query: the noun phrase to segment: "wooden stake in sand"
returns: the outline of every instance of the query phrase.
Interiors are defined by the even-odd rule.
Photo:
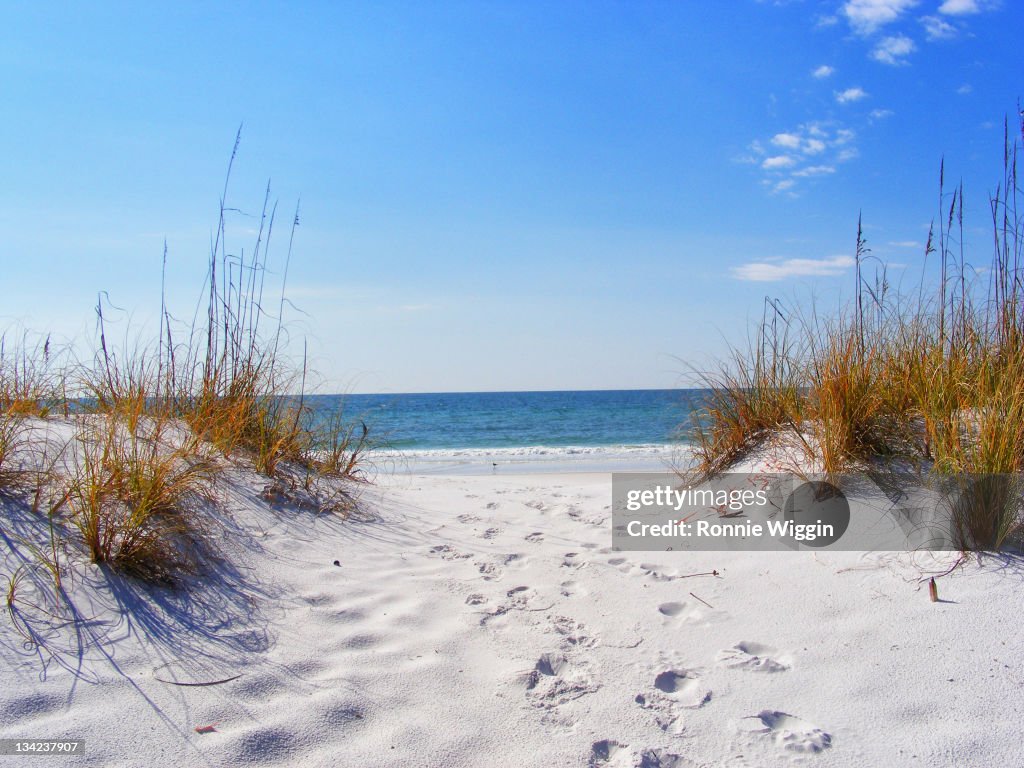
[[[938,594],[936,581],[935,581],[934,577],[930,579],[929,588],[929,593],[931,602],[938,602]]]

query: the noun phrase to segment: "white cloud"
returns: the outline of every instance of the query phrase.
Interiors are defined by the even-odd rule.
[[[799,177],[809,177],[825,175],[834,173],[836,169],[834,166],[826,165],[817,165],[815,166],[809,166],[794,172],[793,175]]]
[[[800,146],[801,140],[798,135],[790,133],[778,133],[771,140],[774,145],[784,147],[790,149],[795,149]]]
[[[873,109],[869,114],[870,118],[877,120],[886,118],[891,116],[894,114],[892,110],[886,109]]]
[[[924,26],[926,37],[929,41],[934,41],[947,39],[951,39],[957,35],[957,29],[952,25],[940,18],[935,16],[925,16],[920,19],[921,24]]]
[[[968,95],[973,91],[973,87],[969,84],[963,84],[957,88],[956,93],[959,95]]]
[[[766,170],[774,170],[788,167],[794,164],[794,159],[787,155],[778,155],[780,156],[767,157],[762,163],[762,168]]]
[[[821,65],[812,72],[812,77],[819,79],[823,79],[832,75],[835,71],[833,67],[826,65]]]
[[[867,93],[860,87],[852,87],[843,91],[835,93],[836,101],[842,104],[858,101],[866,97]]]
[[[842,11],[854,31],[862,35],[870,35],[882,27],[897,20],[905,11],[917,4],[917,0],[849,0],[843,6]],[[957,0],[945,0],[950,3]]]
[[[877,61],[893,66],[905,65],[907,63],[905,57],[914,51],[916,47],[914,43],[910,38],[903,35],[899,35],[882,38],[871,53],[871,57]]]
[[[819,154],[826,149],[826,143],[820,140],[813,138],[809,138],[804,142],[803,151],[805,154],[812,155]]]
[[[833,145],[838,146],[844,145],[852,141],[855,137],[855,132],[849,129],[838,129],[835,133],[832,142]]]
[[[788,192],[793,195],[792,190],[804,180],[810,181],[836,173],[838,165],[859,155],[855,143],[857,137],[855,132],[834,121],[812,121],[762,139],[751,141],[749,154],[736,160],[759,165],[762,172],[761,185],[773,193]]]
[[[778,281],[794,277],[819,276],[838,276],[854,265],[856,260],[849,256],[841,255],[818,259],[788,259],[778,263],[754,262],[731,268],[731,273],[735,279],[761,282]]]
[[[949,15],[966,15],[980,13],[982,9],[976,0],[944,0],[938,10],[941,13]]]
[[[911,240],[907,240],[905,241],[889,241],[888,245],[893,247],[906,248],[919,248],[923,247],[919,242]]]

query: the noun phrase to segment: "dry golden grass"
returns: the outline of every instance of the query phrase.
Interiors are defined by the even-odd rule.
[[[0,412],[14,416],[22,417],[47,415],[55,409],[66,411],[68,399],[65,385],[67,363],[65,352],[54,350],[50,337],[35,338],[25,331],[11,341],[14,334],[0,334]]]
[[[196,570],[195,542],[202,532],[199,512],[204,502],[210,501],[216,465],[199,457],[191,450],[164,439],[170,427],[166,422],[151,421],[134,431],[119,419],[109,416],[81,435],[79,457],[70,485],[69,504],[71,517],[93,562],[107,564],[120,571],[148,581],[172,584],[182,575]]]
[[[113,343],[116,312],[102,294],[97,304],[98,343],[90,361],[76,361],[70,348],[55,352],[49,338],[11,332],[0,336],[0,495],[15,496],[49,527],[49,542],[17,540],[34,570],[42,568],[51,573],[56,595],[61,592],[61,553],[70,545],[83,547],[92,561],[147,581],[171,584],[200,567],[212,490],[221,462],[210,460],[211,450],[246,461],[281,487],[304,489],[309,508],[350,512],[355,500],[338,481],[361,478],[368,430],[344,422],[339,414],[320,420],[305,402],[306,363],[295,364],[287,358],[288,334],[283,320],[291,238],[283,265],[280,295],[271,299],[265,290],[269,244],[275,218],[268,187],[255,244],[236,255],[227,251],[227,210],[222,199],[205,285],[191,324],[174,320],[162,295],[159,330],[148,343],[123,328]],[[59,415],[77,417],[80,431],[71,445],[63,446],[59,462],[42,447],[41,465],[24,470],[15,456],[36,419]],[[12,612],[26,581],[26,569],[6,576],[8,607]]]
[[[934,286],[924,277],[911,295],[892,296],[883,266],[870,281],[865,274],[869,252],[858,225],[855,300],[830,320],[799,323],[772,301],[747,352],[735,351],[732,366],[705,379],[712,390],[695,427],[697,471],[708,476],[729,467],[769,432],[787,429],[815,437],[803,443],[828,474],[839,474],[885,457],[908,457],[938,475],[958,478],[966,487],[980,477],[1017,476],[1024,471],[1024,245],[1022,238],[1016,163],[1019,142],[1006,135],[1004,178],[992,202],[995,247],[989,270],[976,273],[956,246],[963,242],[963,196],[959,188],[947,199],[940,184],[941,207],[937,235],[930,235],[925,257],[936,259],[939,275]],[[980,503],[963,505],[957,529],[964,548],[999,547],[1021,530],[1019,496],[1012,496],[1017,484],[991,481],[975,494]]]

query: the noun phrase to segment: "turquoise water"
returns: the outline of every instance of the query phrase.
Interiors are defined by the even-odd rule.
[[[392,449],[414,454],[437,453],[461,455],[476,453],[508,456],[631,453],[638,449],[667,450],[686,444],[679,428],[687,426],[693,408],[702,401],[703,390],[616,390],[610,391],[512,392],[315,396],[307,402],[321,414],[341,408],[348,418],[366,421],[372,435]]]

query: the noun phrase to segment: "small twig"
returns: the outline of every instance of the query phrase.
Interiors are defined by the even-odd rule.
[[[713,606],[711,605],[701,598],[695,595],[694,593],[690,592],[689,594],[696,599],[708,607],[714,610]]]
[[[679,576],[676,578],[686,578],[704,576],[710,576],[719,577],[720,573],[716,570],[712,570],[714,571],[708,572],[696,573]]]

